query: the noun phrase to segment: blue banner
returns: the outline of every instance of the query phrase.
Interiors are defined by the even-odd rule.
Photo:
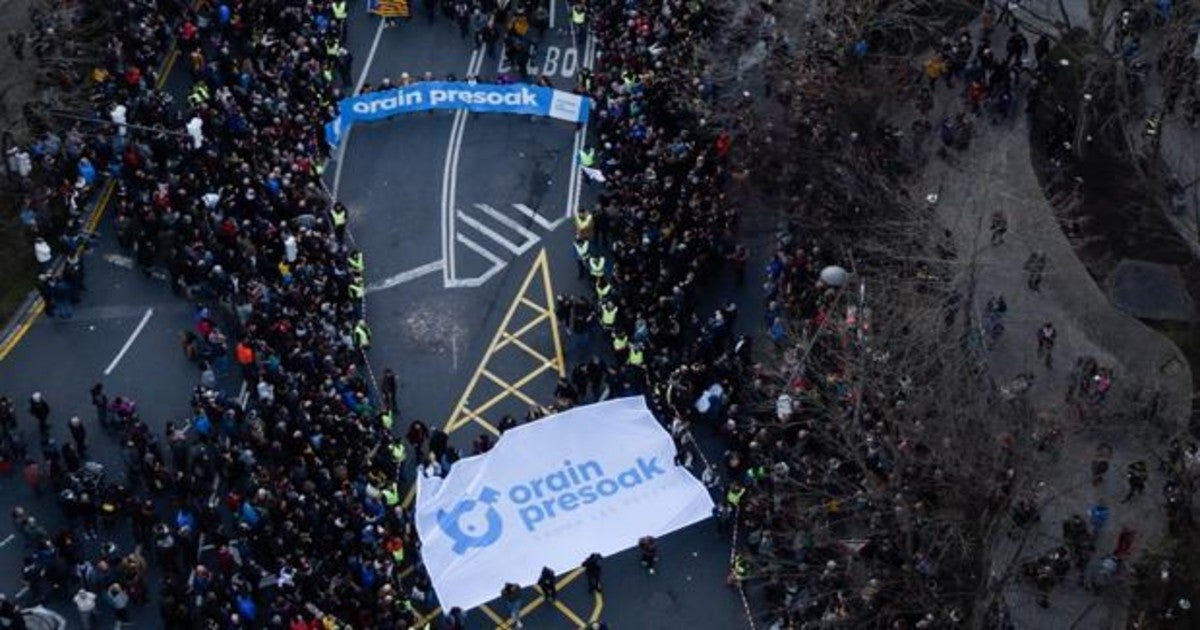
[[[551,88],[522,84],[503,85],[459,82],[419,82],[411,85],[347,98],[339,102],[339,116],[326,125],[326,138],[331,146],[337,146],[343,134],[354,122],[373,122],[403,114],[434,110],[450,110],[465,109],[469,111],[544,116],[575,123],[586,122],[589,112],[589,100],[579,95]]]

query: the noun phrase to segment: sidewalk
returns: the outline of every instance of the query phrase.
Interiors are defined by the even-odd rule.
[[[951,151],[949,161],[931,157],[912,192],[918,199],[940,189],[935,211],[956,240],[961,287],[969,286],[968,274],[974,272],[976,289],[971,307],[977,322],[989,297],[1002,293],[1007,302],[1006,330],[990,354],[990,367],[996,383],[1009,383],[1021,373],[1033,374],[1033,385],[1026,395],[1037,414],[1033,429],[1050,422],[1062,428],[1065,437],[1058,458],[1044,462],[1035,479],[1019,480],[1018,488],[1029,488],[1041,479],[1041,521],[1032,526],[1024,549],[1009,540],[996,541],[993,572],[1015,571],[1012,560],[1031,558],[1061,544],[1060,523],[1071,514],[1083,514],[1097,499],[1105,499],[1113,513],[1098,542],[1091,563],[1113,550],[1116,534],[1127,521],[1139,531],[1133,557],[1160,538],[1165,524],[1157,493],[1160,486],[1153,453],[1162,434],[1173,433],[1185,424],[1190,410],[1191,374],[1186,360],[1172,342],[1135,319],[1115,309],[1075,254],[1042,193],[1030,161],[1029,133],[1023,115],[1014,122],[992,127],[985,118],[977,121],[976,136],[966,152]],[[1017,628],[1124,627],[1126,598],[1110,592],[1098,597],[1075,584],[1079,573],[1073,570],[1050,594],[1051,608],[1043,610],[1035,604],[1033,584],[1021,575],[1012,575],[1004,590]],[[1082,423],[1064,399],[1076,359],[1087,355],[1114,371],[1113,388],[1097,419]],[[1119,504],[1125,490],[1124,471],[1128,462],[1147,459],[1152,470],[1147,493],[1129,504]],[[1053,367],[1048,370],[1036,356],[1036,333],[1044,322],[1052,322],[1058,331]],[[1101,442],[1116,447],[1105,483],[1093,488],[1089,464]],[[1040,293],[1029,290],[1023,265],[1031,252],[1044,251],[1048,262]],[[990,245],[990,215],[999,209],[1008,217],[1008,232],[1004,244]],[[940,87],[936,96],[954,112],[959,106],[958,96]],[[1156,398],[1158,413],[1150,428],[1140,415]]]

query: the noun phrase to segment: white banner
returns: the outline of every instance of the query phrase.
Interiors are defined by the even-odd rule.
[[[466,610],[497,598],[504,583],[533,584],[545,565],[559,574],[575,568],[593,551],[607,556],[635,546],[641,536],[662,536],[711,516],[713,503],[706,487],[685,468],[674,465],[675,449],[671,438],[646,407],[644,400],[638,396],[580,407],[507,431],[489,453],[457,461],[446,478],[418,479],[415,519],[422,546],[421,553],[443,610],[456,606]]]

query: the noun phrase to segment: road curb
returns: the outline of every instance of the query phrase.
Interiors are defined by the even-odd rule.
[[[31,290],[23,301],[20,308],[11,316],[0,331],[0,361],[4,360],[26,334],[36,320],[45,311],[45,302],[36,290]],[[101,220],[115,188],[115,179],[109,178],[105,183],[103,189],[96,198],[96,202],[84,225],[84,233],[90,238],[77,248],[76,252],[81,254],[85,251]],[[170,74],[173,70],[178,57],[177,41],[173,39],[164,57],[155,89],[162,90]],[[51,271],[58,271],[65,263],[65,257],[60,255],[52,264]]]

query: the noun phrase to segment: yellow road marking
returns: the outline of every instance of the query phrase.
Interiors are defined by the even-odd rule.
[[[492,608],[485,603],[478,608],[494,621],[498,627],[504,628],[508,627],[507,620],[491,609]]]
[[[587,625],[571,608],[567,606],[560,600],[555,600],[554,604],[555,608],[575,624],[579,628],[585,628]]]
[[[446,431],[451,432],[461,426],[459,418],[477,384],[484,369],[496,350],[504,332],[508,326],[521,303],[520,299],[528,289],[536,277],[536,271],[540,265],[546,265],[547,258],[545,249],[543,249],[537,258],[516,294],[517,296],[510,305],[493,338],[449,419],[446,425]]]
[[[524,351],[528,354],[542,363],[551,365],[551,367],[556,367],[553,360],[543,355],[518,338],[505,333],[504,343],[515,345]]]
[[[600,615],[604,606],[604,600],[602,595],[598,590],[594,595],[594,605],[592,613],[589,619],[589,623],[595,622],[599,621]]]
[[[523,392],[514,388],[504,380],[485,369],[483,373],[489,380],[491,380],[505,391],[531,405],[539,404],[532,398]]]
[[[177,43],[172,42],[166,61],[164,65],[164,69],[161,73],[156,83],[156,89],[160,90],[163,88],[176,61],[178,56],[178,52]]]
[[[510,332],[506,331],[502,333],[502,338],[497,346],[492,351],[497,351],[523,336],[527,332],[542,323],[548,317],[544,314],[541,314],[514,332]]]
[[[526,296],[522,295],[520,299],[522,303],[538,312],[543,315],[546,315],[553,311],[548,311],[542,306],[528,299]]]
[[[446,431],[453,432],[473,418],[485,422],[481,415],[511,395],[507,389],[497,394],[483,404],[478,407],[468,408],[464,406],[459,410],[465,416],[452,426],[448,423]],[[511,385],[511,389],[518,389],[536,378],[543,372],[556,366],[549,364],[543,364],[527,374]]]
[[[8,338],[0,348],[0,360],[3,360],[26,334],[38,317],[44,311],[45,303],[39,295],[34,304],[18,326],[17,330]]]

